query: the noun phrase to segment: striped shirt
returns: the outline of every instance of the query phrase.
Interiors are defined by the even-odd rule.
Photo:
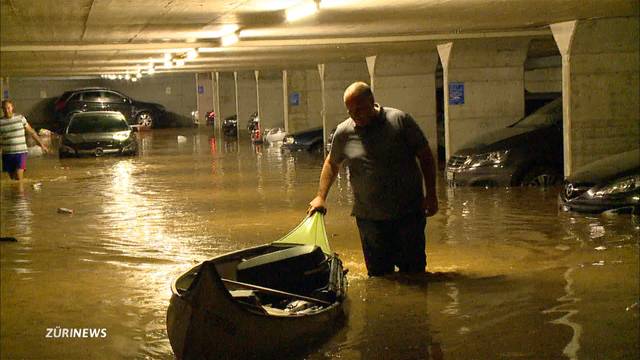
[[[3,154],[16,154],[28,152],[25,133],[25,127],[27,124],[26,118],[22,115],[17,114],[10,118],[0,118],[0,143]]]

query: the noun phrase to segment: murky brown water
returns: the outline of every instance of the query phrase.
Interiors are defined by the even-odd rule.
[[[222,253],[275,240],[299,223],[316,189],[322,159],[308,154],[281,154],[278,148],[223,141],[211,142],[207,131],[170,129],[141,134],[141,155],[135,158],[101,158],[58,160],[56,156],[29,159],[26,184],[21,188],[3,175],[1,198],[1,236],[16,236],[18,243],[1,243],[1,358],[105,359],[120,358],[173,358],[165,328],[165,317],[170,295],[169,282],[193,264]],[[588,216],[557,212],[555,192],[532,189],[449,189],[439,184],[441,212],[428,221],[428,271],[438,274],[420,278],[367,279],[354,220],[350,216],[350,190],[343,174],[332,189],[326,225],[334,249],[341,254],[350,272],[350,318],[330,341],[308,354],[310,359],[412,359],[577,358],[636,359],[639,355],[639,226],[628,216]],[[46,338],[47,328],[107,328],[106,338]],[[75,210],[73,215],[57,213],[59,206]],[[186,143],[177,144],[178,134],[187,137]]]

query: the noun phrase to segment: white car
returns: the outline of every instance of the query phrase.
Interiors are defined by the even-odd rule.
[[[285,136],[286,136],[286,132],[283,129],[279,128],[273,128],[271,129],[265,129],[265,133],[263,137],[263,141],[267,143],[271,143],[282,142]]]

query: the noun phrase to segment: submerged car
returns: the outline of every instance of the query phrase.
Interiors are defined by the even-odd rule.
[[[285,136],[283,140],[282,149],[293,151],[299,151],[304,150],[310,152],[322,152],[323,148],[323,130],[321,127],[302,131],[291,134]]]
[[[478,145],[463,148],[450,157],[447,164],[446,173],[447,180],[450,185],[488,186],[517,186],[521,185],[538,186],[546,186],[560,184],[563,176],[563,156],[562,99],[558,98],[540,108],[530,115],[525,117],[503,129],[485,134],[478,139]]]
[[[166,111],[165,107],[159,104],[139,101],[135,100],[120,92],[106,88],[100,87],[88,87],[67,91],[60,96],[55,103],[54,112],[54,116],[60,128],[64,129],[73,115],[77,113],[89,111],[118,111],[124,115],[129,124],[149,128],[163,125],[166,120]]]
[[[59,152],[60,158],[82,156],[125,155],[133,155],[137,154],[138,148],[137,137],[123,115],[119,112],[84,112],[73,115],[62,137]]]
[[[227,117],[223,120],[221,127],[224,135],[227,136],[237,136],[237,117],[236,115],[232,115]]]
[[[640,149],[630,151],[607,157],[581,167],[565,180],[563,188],[559,195],[559,202],[564,210],[571,211],[598,213],[611,210],[638,213],[640,209]]]

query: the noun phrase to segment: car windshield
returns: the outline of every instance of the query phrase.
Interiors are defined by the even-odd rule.
[[[530,115],[509,126],[510,127],[541,127],[551,125],[562,118],[562,98],[558,98],[543,106]]]
[[[69,125],[68,133],[88,133],[111,132],[124,131],[129,129],[127,124],[121,115],[101,114],[99,115],[86,115],[74,117]]]

